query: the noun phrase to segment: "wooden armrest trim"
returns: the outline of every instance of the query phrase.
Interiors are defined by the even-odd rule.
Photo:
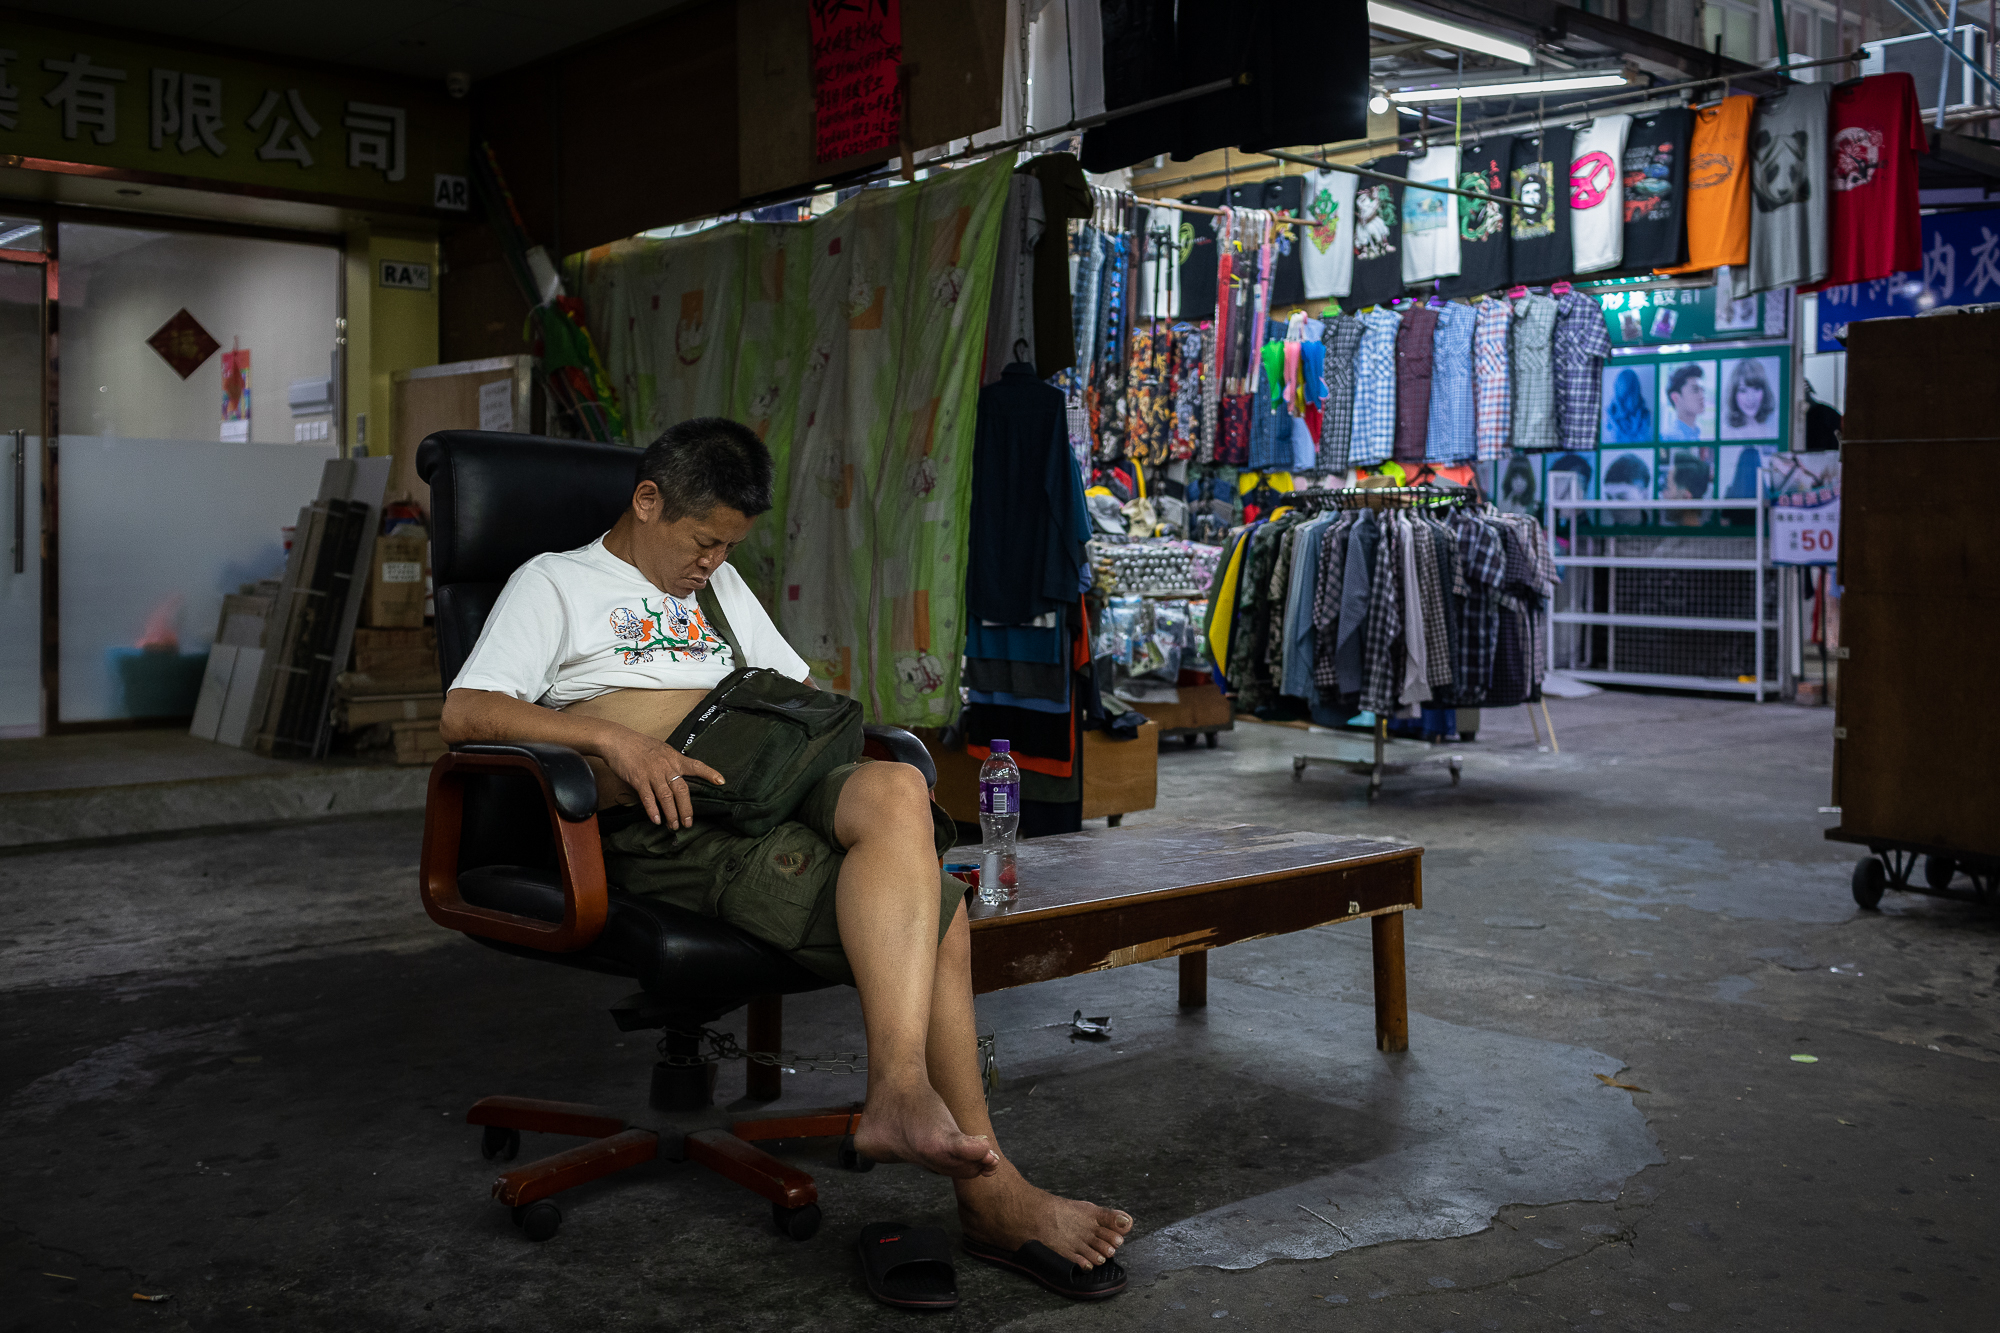
[[[451,752],[435,761],[429,780],[420,875],[422,900],[427,914],[441,926],[472,935],[550,952],[573,952],[587,947],[602,931],[608,911],[608,895],[596,817],[574,822],[561,818],[548,779],[534,759],[523,755]],[[564,919],[560,925],[465,903],[458,889],[458,866],[463,815],[463,782],[466,775],[517,772],[533,774],[542,789],[558,851],[558,863],[564,899]]]

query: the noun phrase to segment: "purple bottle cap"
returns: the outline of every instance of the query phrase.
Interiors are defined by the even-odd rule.
[[[1010,742],[1005,739],[993,739],[990,744],[989,748],[992,753],[1010,753]]]

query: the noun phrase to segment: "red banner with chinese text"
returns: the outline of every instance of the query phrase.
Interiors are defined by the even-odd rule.
[[[900,98],[897,72],[901,61],[900,0],[811,0],[811,24],[816,126],[816,160],[824,164],[895,145],[900,135]]]

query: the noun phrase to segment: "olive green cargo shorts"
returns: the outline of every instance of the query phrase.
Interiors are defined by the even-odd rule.
[[[631,894],[654,898],[721,920],[783,950],[811,971],[836,983],[854,985],[854,977],[839,938],[835,899],[838,874],[845,852],[835,836],[835,813],[843,784],[869,759],[835,769],[811,790],[790,819],[761,837],[749,837],[706,821],[678,830],[651,823],[639,806],[618,807],[598,813],[608,883]],[[943,937],[965,896],[966,884],[940,871],[939,939]],[[952,820],[933,801],[931,811],[939,856],[957,841]]]

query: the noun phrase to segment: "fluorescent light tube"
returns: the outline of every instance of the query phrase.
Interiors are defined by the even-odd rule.
[[[1529,48],[1516,42],[1392,5],[1370,0],[1367,8],[1369,23],[1418,38],[1430,38],[1455,48],[1487,54],[1508,62],[1525,66],[1534,64],[1534,56]]]
[[[1624,87],[1629,83],[1624,74],[1616,72],[1554,79],[1490,84],[1469,85],[1462,88],[1442,87],[1390,91],[1388,95],[1394,102],[1415,103],[1450,101],[1461,97],[1467,100],[1577,91],[1599,88]]]

